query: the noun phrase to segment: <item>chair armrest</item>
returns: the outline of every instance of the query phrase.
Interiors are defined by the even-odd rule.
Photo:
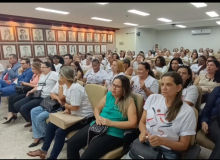
[[[197,144],[194,145],[189,147],[186,151],[182,152],[181,157],[183,159],[198,159],[198,157],[200,153],[201,149],[199,145]]]
[[[132,143],[137,137],[138,139],[138,137],[140,133],[139,128],[135,128],[137,129],[132,129],[126,130],[124,131],[123,146],[123,151],[125,155],[129,150]]]

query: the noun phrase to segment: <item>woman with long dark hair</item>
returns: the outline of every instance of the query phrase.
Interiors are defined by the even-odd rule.
[[[84,74],[82,69],[78,61],[73,61],[75,62],[71,62],[71,66],[76,70],[76,79],[82,81]]]
[[[157,81],[154,77],[154,73],[151,69],[149,64],[146,62],[143,62],[139,63],[137,71],[137,76],[133,76],[131,79],[131,82],[132,92],[137,93],[142,95],[145,101],[147,99],[149,95],[153,94],[158,93],[159,89],[159,85]]]
[[[192,72],[189,66],[179,66],[177,70],[177,74],[178,72],[181,76],[183,80],[183,90],[182,94],[183,98],[183,102],[184,100],[188,105],[193,106],[196,104],[198,97],[199,94],[198,91],[197,87],[194,84],[193,86],[192,77]]]
[[[169,67],[168,72],[173,71],[175,71],[176,72],[178,67],[180,66],[178,65],[183,65],[183,63],[181,59],[179,58],[173,58],[170,62],[170,63]]]
[[[190,60],[190,64],[194,64],[198,62],[198,57],[199,57],[198,53],[196,49],[194,49],[191,55],[191,58],[189,58]]]
[[[139,155],[138,150],[145,158],[150,157],[149,155],[155,154],[156,159],[176,159],[180,158],[180,152],[186,150],[189,146],[190,140],[192,136],[196,134],[195,130],[196,126],[196,117],[193,109],[186,103],[182,101],[182,94],[183,82],[182,78],[178,73],[174,72],[167,72],[162,76],[161,83],[161,94],[154,94],[149,96],[145,103],[143,112],[142,117],[139,123],[139,127],[140,133],[139,137],[133,143],[129,152],[125,157],[125,159],[133,158],[132,155],[136,155],[135,158]],[[157,148],[157,153],[151,151]],[[131,151],[136,150],[136,153]]]
[[[165,58],[161,56],[158,56],[155,60],[155,64],[156,70],[162,73],[163,74],[167,72],[168,71],[168,67],[167,69]]]
[[[200,56],[198,59],[198,63],[201,63],[202,65],[203,66],[199,69],[198,74],[199,75],[205,75],[207,72],[207,68],[206,70],[207,62],[206,64],[207,60],[205,56]],[[200,61],[202,62],[199,62]]]

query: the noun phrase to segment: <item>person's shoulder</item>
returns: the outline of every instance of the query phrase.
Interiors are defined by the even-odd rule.
[[[188,91],[198,91],[198,89],[196,85],[191,85],[186,88]]]
[[[56,76],[60,75],[56,72],[54,71],[53,71],[51,71],[51,75]]]
[[[137,74],[136,76],[132,76],[131,80],[136,80],[139,76]]]
[[[185,114],[186,115],[190,114],[190,115],[194,114],[194,110],[193,107],[189,106],[186,102],[183,101],[183,104],[182,104],[180,112]]]
[[[100,68],[101,73],[107,74],[107,72],[105,70],[101,69]]]

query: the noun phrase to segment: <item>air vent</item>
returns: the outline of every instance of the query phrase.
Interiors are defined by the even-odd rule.
[[[124,45],[124,42],[119,42],[119,45]]]

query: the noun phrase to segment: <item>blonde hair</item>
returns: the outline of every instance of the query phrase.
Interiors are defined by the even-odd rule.
[[[118,59],[114,60],[113,63],[115,61],[117,63],[118,69],[118,73],[123,72],[125,72],[124,66],[122,61],[120,60],[116,60]]]
[[[74,68],[70,66],[65,66],[61,67],[60,71],[60,75],[64,77],[70,82],[72,83],[76,83],[77,79],[75,78],[76,74],[76,72]]]

